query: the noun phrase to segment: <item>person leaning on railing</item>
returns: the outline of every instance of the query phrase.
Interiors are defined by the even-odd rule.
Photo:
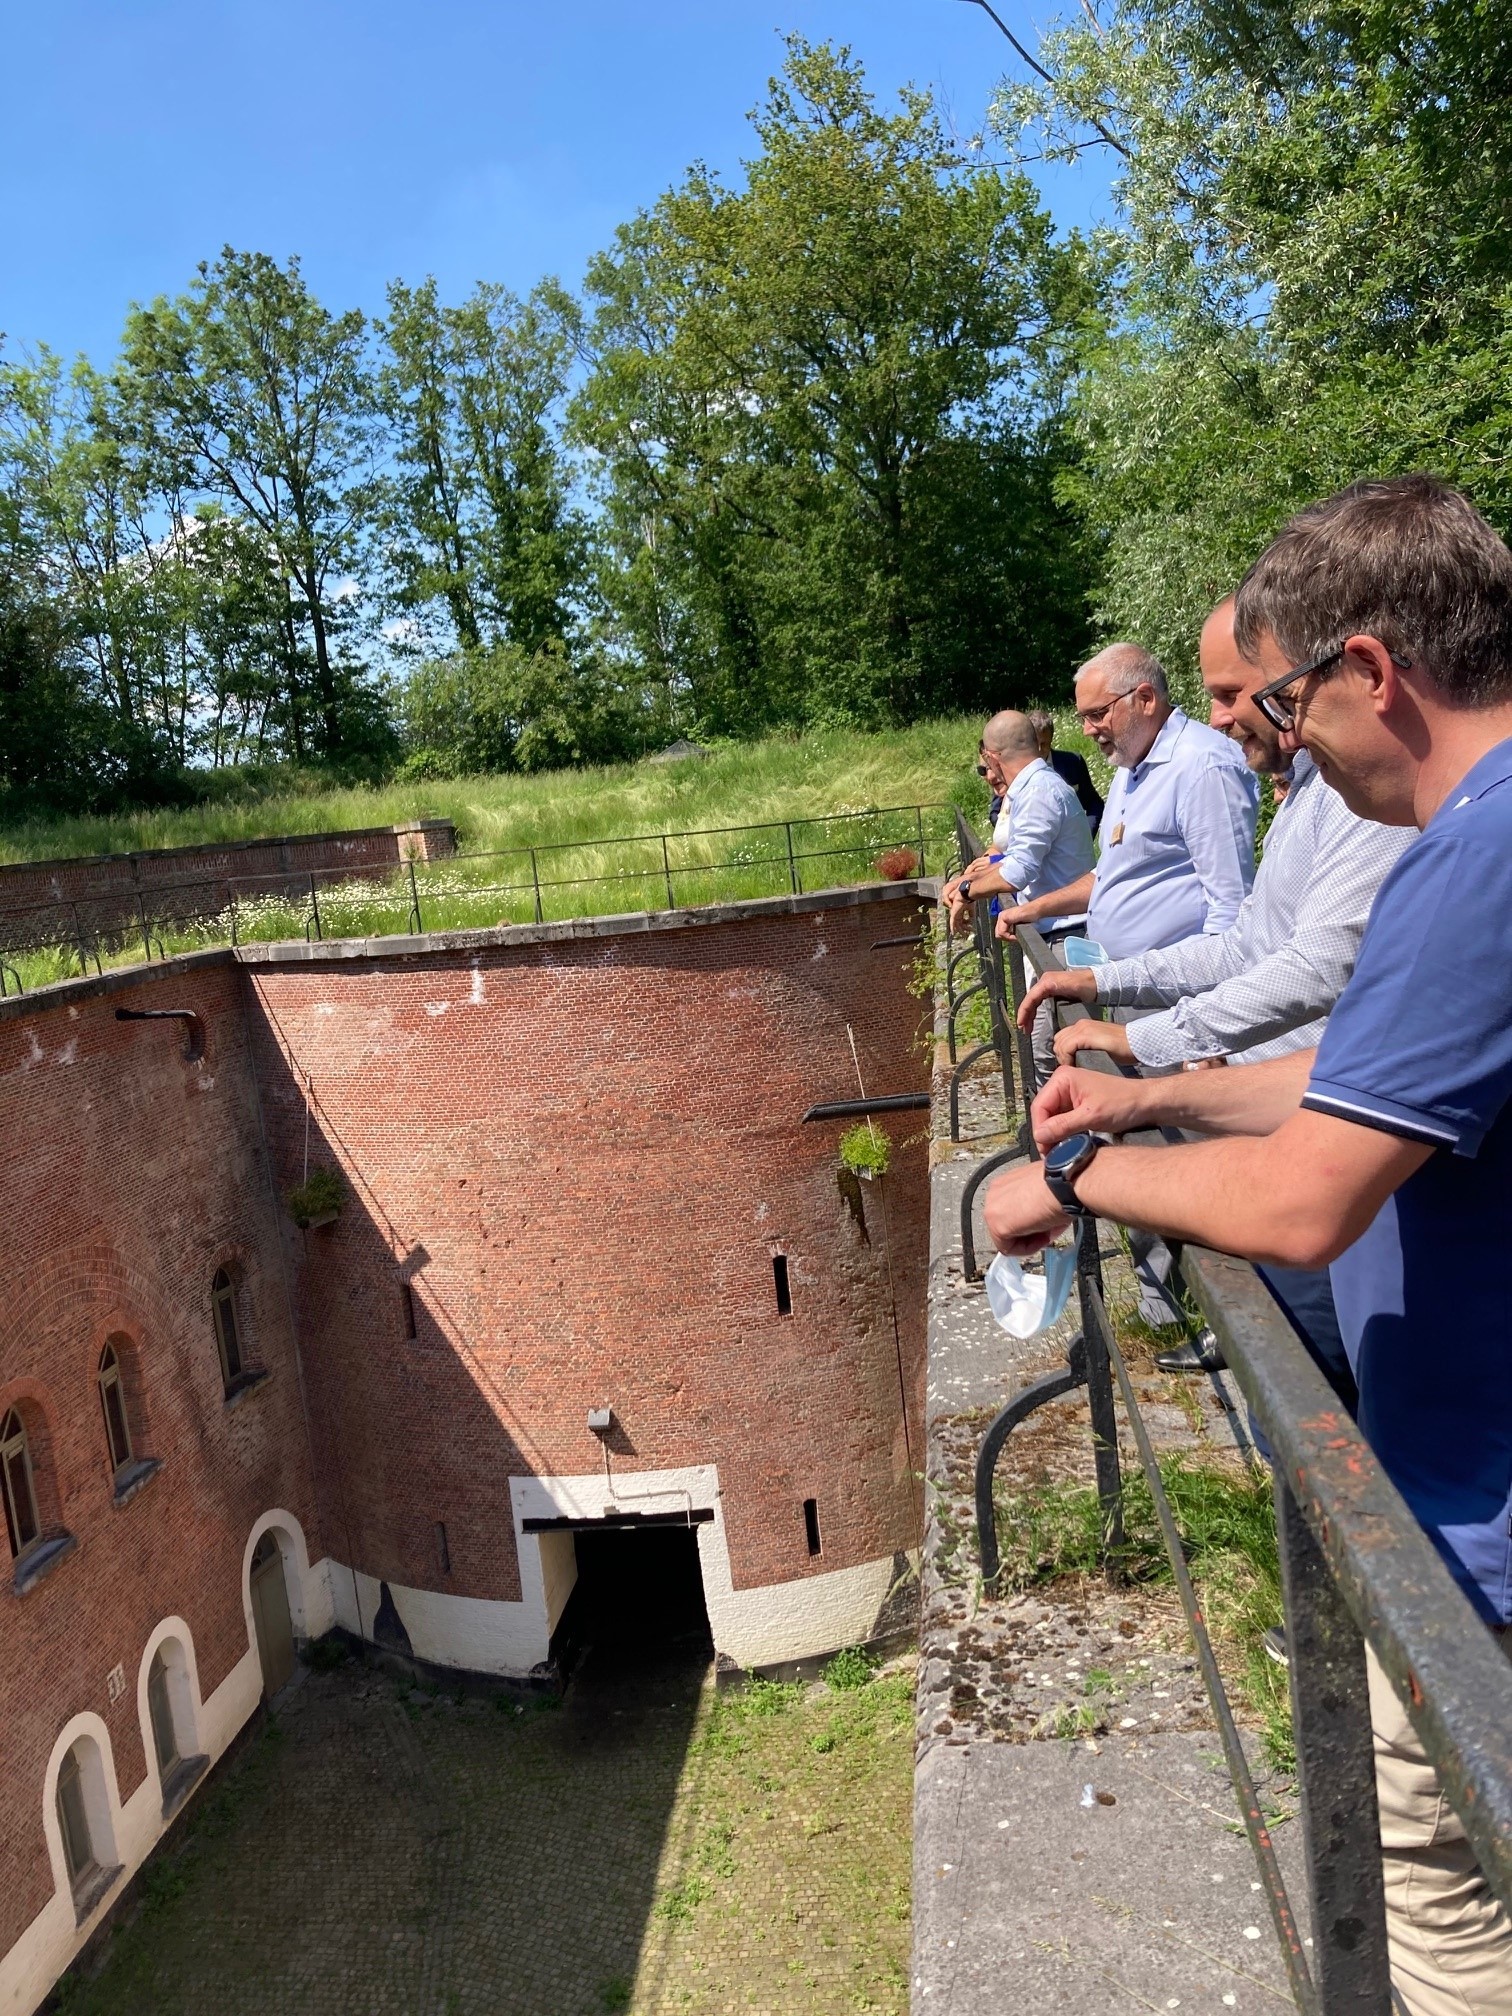
[[[1235,741],[1253,773],[1294,781],[1267,834],[1253,888],[1226,932],[1194,934],[1173,946],[1108,964],[1043,973],[1026,994],[1018,1019],[1026,1029],[1044,1014],[1042,1005],[1058,1000],[1155,1011],[1125,1022],[1080,1022],[1061,1031],[1055,1045],[1058,1061],[1072,1063],[1077,1052],[1098,1049],[1154,1072],[1205,1061],[1251,1063],[1317,1046],[1330,1011],[1353,971],[1366,920],[1385,875],[1417,834],[1359,817],[1327,782],[1305,752],[1284,747],[1281,731],[1252,701],[1264,677],[1236,648],[1233,596],[1212,611],[1201,633],[1199,657],[1213,727]],[[1336,1391],[1352,1409],[1356,1398],[1326,1270],[1263,1269],[1263,1278]],[[1207,1336],[1157,1359],[1166,1371],[1222,1370],[1217,1344]]]
[[[1070,785],[1041,757],[1038,737],[1027,715],[1006,709],[987,722],[981,741],[982,760],[990,782],[1001,785],[1001,804],[990,851],[944,883],[940,896],[954,930],[964,928],[974,902],[995,899],[1011,901],[1031,898],[1046,889],[1090,877],[1095,861],[1088,822]],[[1045,1077],[1054,1069],[1054,1025],[1049,1011],[1034,1032],[1036,1061]],[[1045,934],[1053,940],[1085,928],[1085,908],[1045,918]]]
[[[1165,670],[1149,652],[1130,642],[1108,646],[1078,670],[1074,685],[1078,717],[1116,771],[1099,833],[1100,852],[1095,870],[1071,885],[1026,898],[1002,912],[1001,925],[1010,930],[1019,922],[1041,925],[1049,917],[1086,910],[1088,935],[1114,960],[1178,943],[1194,933],[1220,934],[1232,924],[1253,881],[1258,785],[1231,741],[1172,705]],[[1180,1328],[1183,1314],[1166,1287],[1173,1262],[1162,1242],[1136,1234],[1132,1250],[1140,1288],[1140,1315],[1154,1329]],[[1044,1049],[1044,1071],[1054,1066],[1053,1052]]]
[[[1504,1634],[1512,1617],[1512,1301],[1502,1263],[1512,1191],[1512,552],[1465,499],[1429,476],[1359,483],[1298,515],[1247,573],[1236,598],[1235,639],[1266,679],[1252,697],[1360,815],[1421,832],[1380,888],[1354,970],[1316,1051],[1225,1070],[1134,1080],[1062,1067],[1034,1104],[1034,1128],[1047,1159],[998,1178],[986,1193],[986,1227],[1002,1252],[1034,1252],[1086,1212],[1283,1267],[1330,1266],[1343,1334],[1359,1384],[1359,1424],[1378,1458],[1482,1617]],[[1512,1924],[1487,1884],[1406,1715],[1372,1655],[1370,1681],[1391,1957],[1396,1990],[1412,2016],[1512,2016]],[[1227,1137],[1158,1149],[1102,1145],[1100,1137],[1159,1122]]]

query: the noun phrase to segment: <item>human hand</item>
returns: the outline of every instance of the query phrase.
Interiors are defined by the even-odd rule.
[[[1039,1165],[1032,1164],[1005,1172],[990,1183],[985,1193],[984,1216],[987,1231],[997,1251],[1017,1257],[1037,1252],[1054,1240],[1070,1221],[1049,1191]]]
[[[1015,934],[1015,927],[1020,924],[1031,924],[1037,921],[1031,903],[1004,906],[999,913],[995,930],[996,937],[1000,939],[1012,939]]]
[[[1018,1027],[1027,1034],[1032,1028],[1036,1012],[1042,1001],[1058,999],[1074,1000],[1089,1004],[1096,1000],[1096,975],[1091,968],[1075,968],[1065,970],[1055,969],[1041,974],[1026,994],[1017,1016]]]
[[[1151,1081],[1125,1078],[1063,1065],[1050,1079],[1033,1102],[1030,1119],[1034,1137],[1042,1153],[1069,1136],[1081,1132],[1117,1135],[1148,1124],[1144,1106]]]
[[[1078,1052],[1101,1051],[1113,1057],[1116,1062],[1127,1064],[1135,1061],[1125,1026],[1118,1024],[1094,1021],[1079,1021],[1060,1030],[1055,1037],[1055,1050],[1059,1063],[1073,1064]]]

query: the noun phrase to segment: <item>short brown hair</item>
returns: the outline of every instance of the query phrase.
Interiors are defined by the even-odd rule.
[[[1313,658],[1355,633],[1373,636],[1394,653],[1422,664],[1448,699],[1469,707],[1491,706],[1512,698],[1512,552],[1467,498],[1431,474],[1358,482],[1295,515],[1246,574],[1235,597],[1234,637],[1240,650],[1252,663],[1265,633],[1297,664]]]

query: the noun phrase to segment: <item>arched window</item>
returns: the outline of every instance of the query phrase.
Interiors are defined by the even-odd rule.
[[[147,1692],[150,1718],[160,1776],[166,1781],[182,1760],[170,1689],[170,1674],[161,1646],[154,1654],[149,1671]]]
[[[101,1356],[98,1372],[98,1381],[112,1470],[118,1475],[132,1462],[133,1452],[127,1418],[120,1362],[114,1344],[107,1342]]]
[[[235,1285],[224,1267],[215,1274],[212,1285],[212,1306],[216,1338],[224,1383],[228,1391],[242,1376],[244,1368],[242,1347],[237,1313]]]
[[[18,1557],[41,1537],[29,1448],[24,1424],[18,1410],[12,1409],[0,1423],[0,1493],[4,1499],[7,1534],[12,1556]]]
[[[56,1804],[67,1872],[71,1887],[76,1894],[88,1886],[100,1867],[92,1838],[80,1746],[76,1744],[64,1757],[58,1775]]]

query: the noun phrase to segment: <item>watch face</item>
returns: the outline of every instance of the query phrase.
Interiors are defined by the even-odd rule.
[[[1074,1170],[1086,1157],[1094,1145],[1092,1135],[1086,1131],[1069,1137],[1051,1149],[1044,1158],[1044,1165],[1047,1172],[1055,1174],[1064,1174]]]

